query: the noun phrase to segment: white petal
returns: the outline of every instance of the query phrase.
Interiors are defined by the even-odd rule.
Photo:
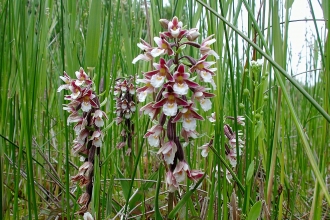
[[[207,157],[208,155],[208,150],[207,149],[203,149],[201,153],[202,157]]]
[[[146,50],[150,48],[144,44],[140,43],[137,43],[137,46],[142,50]]]
[[[138,98],[139,102],[144,102],[146,98],[147,94],[147,92],[145,91],[143,91],[138,94]]]
[[[72,113],[67,119],[67,124],[74,122],[78,122],[82,121],[82,117],[76,113]]]
[[[211,50],[206,54],[212,55],[217,59],[219,59],[219,55],[213,50]]]
[[[195,130],[197,125],[196,123],[196,119],[192,118],[185,118],[183,121],[183,128],[187,131],[193,131]]]
[[[59,76],[61,80],[65,82],[67,84],[70,82],[67,78],[63,76]]]
[[[97,138],[99,139],[94,139],[92,143],[95,147],[101,147],[102,143],[102,142],[101,138]]]
[[[134,64],[138,61],[140,60],[149,61],[152,59],[144,54],[141,54],[139,55],[133,59],[132,64]]]
[[[175,116],[177,112],[177,104],[175,103],[168,103],[167,101],[163,107],[163,111],[165,115],[170,116]]]
[[[173,164],[175,153],[170,153],[172,154],[166,154],[164,155],[164,159],[167,164]]]
[[[157,45],[161,45],[162,43],[162,39],[158,37],[154,37],[154,41],[155,41]]]
[[[63,90],[63,89],[68,90],[69,89],[69,85],[67,84],[63,84],[65,85],[61,85],[57,90],[57,92],[59,92]]]
[[[181,171],[179,172],[174,174],[175,178],[176,178],[177,182],[183,182],[185,179],[185,172]]]
[[[157,57],[163,54],[165,54],[165,50],[164,49],[154,48],[150,53],[153,57]]]
[[[205,42],[204,41],[204,45],[208,45],[208,46],[214,43],[215,41],[216,43],[216,39],[212,38],[214,39],[209,40]]]
[[[188,92],[189,87],[188,86],[186,83],[181,84],[175,83],[173,87],[174,92],[180,95],[186,95]]]
[[[173,29],[170,30],[171,34],[174,38],[177,38],[179,34],[181,29],[179,28],[175,29],[177,30],[171,30]]]
[[[86,220],[94,220],[93,216],[88,212],[86,212],[85,214],[84,212],[83,219]]]
[[[211,82],[212,79],[213,81],[211,73],[204,71],[202,71],[200,75],[202,78],[204,82]]]
[[[212,107],[212,102],[208,99],[204,99],[204,98],[200,100],[200,103],[203,110],[206,111],[210,110]]]
[[[76,80],[75,83],[77,86],[81,86],[84,82],[83,80]]]
[[[104,122],[102,118],[98,117],[97,119],[96,117],[95,124],[97,127],[103,127],[104,126]]]
[[[160,138],[156,135],[153,134],[148,137],[148,142],[150,146],[157,147],[159,146],[159,141],[160,143],[159,139]]]
[[[71,96],[72,99],[77,99],[79,97],[80,93],[80,91],[79,91],[75,93],[72,93]]]
[[[83,102],[82,101],[81,108],[84,112],[86,112],[90,111],[92,106],[91,106],[90,102]]]
[[[157,74],[156,74],[152,76],[150,82],[153,87],[158,88],[164,84],[165,78],[164,76],[161,76]]]

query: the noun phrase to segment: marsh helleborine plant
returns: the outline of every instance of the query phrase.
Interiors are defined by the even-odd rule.
[[[197,122],[205,119],[198,113],[198,105],[205,111],[211,110],[211,103],[210,99],[215,95],[209,92],[209,84],[215,88],[213,77],[217,68],[210,68],[216,62],[207,61],[208,56],[213,56],[217,59],[220,57],[210,47],[216,40],[209,36],[200,44],[194,41],[201,35],[196,27],[188,30],[184,29],[181,21],[175,16],[171,21],[165,19],[161,19],[159,24],[166,30],[160,33],[158,37],[153,37],[157,46],[153,47],[148,43],[141,39],[142,41],[136,45],[145,52],[139,55],[133,60],[133,64],[140,60],[149,61],[159,57],[158,62],[153,64],[154,70],[144,73],[142,79],[137,79],[137,82],[145,84],[137,90],[137,95],[140,102],[144,102],[148,95],[156,94],[154,100],[150,102],[140,109],[140,113],[148,114],[155,123],[147,132],[144,137],[147,138],[149,145],[155,147],[159,147],[158,154],[162,156],[167,168],[166,180],[169,191],[173,192],[178,189],[178,184],[184,180],[186,176],[195,182],[203,176],[203,172],[198,170],[191,170],[184,157],[184,153],[180,139],[184,138],[185,142],[189,142],[189,138],[197,138],[198,134],[196,130]],[[200,57],[194,58],[183,53],[185,46],[191,46],[199,49]],[[181,131],[177,131],[178,123],[181,123]]]
[[[76,136],[73,142],[72,150],[72,154],[76,156],[81,154],[83,163],[79,168],[77,175],[70,178],[74,182],[78,182],[81,187],[85,187],[85,192],[79,197],[78,202],[81,206],[81,209],[76,213],[82,215],[87,212],[89,203],[90,203],[92,195],[94,170],[94,158],[96,153],[99,154],[102,141],[103,134],[101,130],[104,125],[103,117],[107,119],[106,114],[100,108],[100,103],[98,98],[92,88],[93,82],[81,67],[80,70],[75,72],[77,79],[71,79],[65,71],[63,76],[59,77],[66,83],[60,86],[57,91],[67,90],[72,93],[69,95],[65,95],[65,100],[71,101],[62,108],[70,113],[66,124],[75,123],[74,129]]]
[[[132,77],[126,79],[117,79],[114,88],[114,92],[116,103],[115,109],[116,117],[115,121],[117,125],[122,124],[123,128],[121,132],[121,141],[117,144],[117,148],[122,148],[127,146],[126,155],[130,155],[132,150],[132,143],[134,131],[134,125],[131,119],[132,115],[136,112],[135,94],[135,90],[136,91]]]

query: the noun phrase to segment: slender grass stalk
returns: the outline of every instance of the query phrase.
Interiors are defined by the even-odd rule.
[[[215,10],[211,8],[203,2],[199,0],[197,0],[198,2],[210,11],[216,16],[224,22],[237,33],[253,47],[263,56],[283,75],[304,95],[323,116],[329,123],[330,121],[330,117],[318,103],[303,89],[301,85],[300,85],[278,64],[273,60],[271,56],[266,53],[258,46],[248,38],[245,35],[229,22],[222,16],[215,11]],[[243,0],[245,3],[246,8],[249,9],[249,7],[245,1]],[[258,33],[260,36],[264,36],[263,35]],[[256,26],[256,27],[258,31],[258,26]],[[257,24],[255,21],[253,23]],[[260,38],[263,39],[262,37]]]
[[[243,38],[260,53],[282,74],[305,96],[322,115],[326,118],[329,123],[330,121],[330,117],[324,110],[305,90],[295,81],[287,74],[285,70],[276,63],[268,54],[270,53],[266,46],[267,54],[259,47],[249,39],[240,31],[214,10],[208,6],[203,2],[196,0],[201,4],[209,10],[215,15],[223,21]],[[284,97],[287,103],[295,124],[297,128],[299,136],[301,137],[303,143],[304,149],[308,157],[309,161],[316,176],[319,182],[327,200],[330,205],[330,196],[328,191],[318,169],[314,158],[308,142],[304,133],[301,127],[301,125],[298,119],[288,95],[283,82],[280,77],[280,76],[276,70],[275,74],[279,84],[282,89]],[[259,36],[262,36],[263,36],[259,29],[255,20],[252,21],[256,26]],[[246,8],[248,9],[249,13],[251,13],[251,10],[247,3],[243,0]],[[267,45],[263,42],[264,46]],[[265,38],[261,37],[261,40]]]
[[[267,200],[266,203],[268,207],[268,210],[271,210],[271,203],[272,191],[273,183],[275,182],[274,177],[275,168],[277,155],[277,145],[278,139],[279,127],[281,115],[281,90],[282,89],[278,88],[278,99],[276,109],[276,118],[275,123],[273,143],[272,147],[271,158],[269,175],[267,189],[267,197],[266,195]],[[270,217],[270,215],[266,217],[269,219]]]

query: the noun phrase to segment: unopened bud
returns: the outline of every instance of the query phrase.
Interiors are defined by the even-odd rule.
[[[195,41],[200,35],[200,33],[199,33],[197,28],[192,28],[194,29],[191,29],[188,31],[186,36],[189,41]]]
[[[168,29],[168,25],[169,21],[166,19],[160,19],[159,21],[161,25],[164,29]]]

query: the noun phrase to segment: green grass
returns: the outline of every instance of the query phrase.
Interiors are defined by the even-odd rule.
[[[329,147],[330,61],[329,22],[326,22],[327,35],[317,19],[330,20],[329,1],[322,0],[323,16],[315,13],[316,1],[308,1],[313,19],[306,21],[314,25],[314,39],[305,41],[314,49],[308,49],[303,60],[306,71],[310,71],[315,77],[297,81],[292,67],[288,65],[292,59],[288,33],[291,28],[300,22],[291,22],[287,8],[296,7],[286,0],[286,5],[273,0],[260,7],[252,1],[241,0],[237,1],[171,1],[165,6],[159,1],[147,1],[147,14],[144,1],[103,1],[99,0],[81,1],[20,1],[0,0],[0,169],[1,219],[54,219],[59,215],[68,219],[78,219],[74,213],[80,209],[77,200],[84,190],[73,184],[70,180],[82,163],[70,153],[74,136],[73,125],[67,126],[66,119],[68,115],[62,108],[64,93],[55,92],[62,82],[59,78],[65,70],[71,77],[82,66],[93,79],[101,102],[106,101],[101,108],[108,116],[103,146],[96,164],[93,197],[89,210],[96,219],[118,219],[125,214],[128,219],[159,219],[169,217],[179,219],[227,219],[235,213],[241,219],[321,219],[330,216],[329,175]],[[202,35],[197,42],[214,33],[217,42],[211,46],[219,55],[215,80],[217,87],[211,110],[199,113],[205,118],[215,112],[218,120],[214,124],[206,120],[198,124],[197,131],[202,135],[185,148],[186,159],[192,169],[202,169],[207,174],[197,189],[192,188],[193,181],[186,181],[174,195],[175,206],[169,214],[167,210],[168,194],[165,182],[165,170],[156,150],[148,145],[143,136],[152,123],[147,116],[133,115],[134,128],[132,153],[130,157],[126,156],[124,150],[116,148],[122,128],[113,123],[115,103],[113,89],[116,78],[138,75],[151,70],[151,64],[143,61],[133,65],[132,61],[141,51],[136,45],[142,39],[149,42],[163,30],[159,24],[159,18],[171,19],[175,15],[189,28],[198,27]],[[225,155],[224,123],[229,123],[234,130],[242,130],[245,143],[242,154],[237,158],[237,167],[231,171],[233,178],[229,183],[224,173],[215,171],[217,165],[219,171],[231,167]],[[199,147],[213,138],[213,145],[207,158],[202,157]],[[244,115],[247,121],[244,127],[224,117]],[[263,59],[264,63],[260,69],[252,69],[251,60]],[[241,10],[246,10],[249,18],[244,18],[244,28],[238,24]],[[197,50],[189,49],[186,53],[197,58]],[[146,104],[139,102],[137,109]]]

